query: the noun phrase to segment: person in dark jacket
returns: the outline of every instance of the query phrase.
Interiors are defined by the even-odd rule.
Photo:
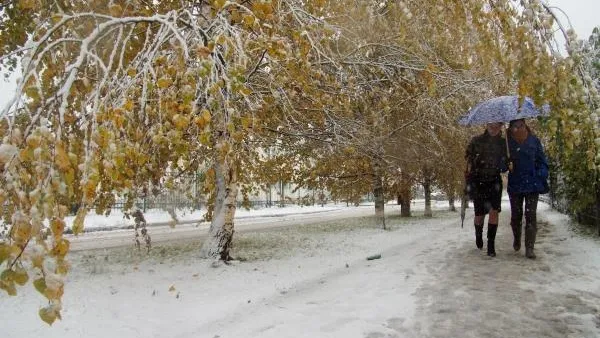
[[[511,207],[511,226],[514,237],[513,247],[515,251],[519,251],[521,247],[521,236],[523,212],[525,213],[525,241],[526,257],[535,259],[534,246],[536,238],[537,229],[536,216],[539,193],[546,193],[548,189],[547,180],[549,171],[547,162],[541,142],[531,131],[523,119],[510,121],[508,139],[510,158],[513,167],[508,176],[508,184],[507,191],[509,195]],[[526,207],[523,211],[523,202]]]
[[[497,233],[499,213],[501,209],[502,183],[500,174],[507,170],[507,162],[506,141],[502,135],[503,123],[488,123],[483,134],[474,137],[469,144],[466,151],[467,167],[466,179],[467,183],[467,193],[474,203],[475,214],[474,223],[477,248],[483,249],[483,230],[485,215],[489,214],[488,221],[487,242],[487,256],[496,257],[495,246],[495,238]]]

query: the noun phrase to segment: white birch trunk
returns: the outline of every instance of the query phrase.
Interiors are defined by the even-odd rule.
[[[230,252],[234,230],[234,218],[236,209],[237,187],[237,180],[235,168],[230,167],[226,159],[221,163],[217,162],[214,167],[215,173],[217,196],[215,200],[215,207],[209,231],[208,236],[201,249],[201,255],[206,258],[219,259],[225,261],[230,260]]]

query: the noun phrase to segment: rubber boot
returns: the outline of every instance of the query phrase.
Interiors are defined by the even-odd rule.
[[[535,225],[533,224],[526,224],[525,231],[525,242],[526,252],[525,254],[527,258],[533,259],[537,258],[534,252],[534,246],[536,238],[536,234],[537,230]]]
[[[488,230],[487,234],[488,242],[487,251],[487,255],[491,257],[495,257],[496,256],[495,247],[495,239],[498,226],[497,224],[492,224],[488,223]]]
[[[511,226],[513,233],[514,240],[513,241],[513,248],[515,251],[519,251],[521,247],[521,233],[522,225],[519,223],[515,223],[511,222]]]
[[[476,224],[475,223],[475,228],[476,244],[477,248],[481,250],[483,247],[483,237],[482,239],[483,233],[483,224],[480,225]]]

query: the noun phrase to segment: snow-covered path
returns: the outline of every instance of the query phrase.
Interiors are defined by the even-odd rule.
[[[272,231],[240,233],[234,245],[234,255],[247,260],[228,266],[215,267],[197,257],[198,242],[169,244],[155,247],[149,257],[126,248],[74,253],[73,268],[65,289],[63,319],[49,328],[37,318],[37,310],[44,302],[31,288],[15,297],[0,296],[3,337],[195,337],[333,337],[600,337],[600,242],[595,238],[582,237],[569,230],[567,218],[540,205],[538,216],[541,223],[536,251],[538,260],[525,259],[522,251],[514,254],[507,212],[502,213],[497,245],[498,257],[491,259],[474,247],[471,215],[461,230],[458,214],[445,211],[444,204],[439,204],[433,219],[388,217],[391,232],[375,228],[368,216],[342,221],[281,228]],[[365,260],[372,254],[381,254],[381,259]]]
[[[551,211],[542,203],[538,212],[540,220],[536,250],[538,258],[534,261],[524,258],[523,250],[515,253],[512,248],[512,234],[507,213],[503,214],[497,243],[498,255],[494,260],[484,256],[476,249],[471,237],[465,236],[447,243],[448,250],[437,250],[435,245],[420,259],[419,264],[426,266],[430,275],[415,295],[419,305],[410,337],[600,337],[600,277],[599,242],[575,238],[565,225],[567,221],[565,217]]]

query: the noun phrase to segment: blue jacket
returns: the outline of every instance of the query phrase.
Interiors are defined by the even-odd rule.
[[[510,158],[513,163],[513,171],[509,172],[507,189],[508,193],[543,193],[547,185],[548,173],[549,173],[547,161],[544,152],[543,147],[540,141],[536,136],[529,134],[525,141],[521,144],[517,143],[514,139],[509,138],[509,146]]]

